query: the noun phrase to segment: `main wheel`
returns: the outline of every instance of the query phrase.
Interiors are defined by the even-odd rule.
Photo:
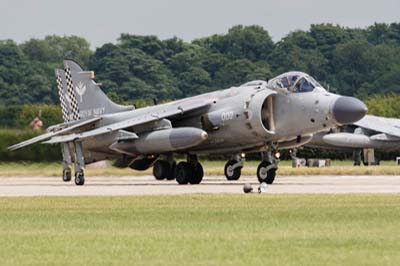
[[[83,171],[78,171],[80,172],[76,172],[75,175],[75,184],[79,186],[80,186],[84,185],[85,181],[84,175]]]
[[[189,165],[192,169],[192,175],[190,180],[189,181],[190,184],[200,184],[203,178],[204,174],[203,168],[201,164],[199,163],[198,162],[195,166]]]
[[[179,184],[188,184],[191,179],[192,179],[193,171],[193,170],[188,163],[184,162],[180,162],[176,167],[176,171],[175,172],[176,176],[176,180],[178,183]]]
[[[276,174],[276,167],[271,164],[273,163],[266,161],[264,161],[260,163],[257,169],[257,176],[258,180],[260,183],[265,182],[268,184],[272,184],[275,178]]]
[[[171,175],[171,168],[168,162],[160,160],[157,160],[153,167],[153,173],[154,177],[158,180],[162,180],[165,179]]]
[[[175,179],[176,164],[176,160],[175,162],[174,160],[170,166],[169,165],[170,169],[169,173],[166,177],[167,180],[171,180]]]
[[[226,164],[224,168],[224,173],[227,179],[227,180],[231,181],[233,180],[237,180],[239,179],[241,175],[241,171],[242,167],[233,168],[233,164],[234,165],[238,162],[235,160],[229,160]]]
[[[63,172],[63,181],[66,182],[67,182],[71,181],[71,170],[69,169],[64,169]]]

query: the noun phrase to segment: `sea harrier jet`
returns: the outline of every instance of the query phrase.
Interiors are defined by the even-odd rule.
[[[301,72],[288,72],[268,81],[258,80],[248,82],[239,86],[212,92],[163,104],[137,109],[133,106],[122,106],[114,103],[104,94],[94,79],[94,72],[84,70],[73,60],[64,60],[64,69],[55,70],[64,123],[48,127],[45,134],[9,147],[11,151],[38,142],[61,145],[63,158],[63,181],[71,181],[71,166],[74,162],[76,185],[84,185],[84,165],[106,159],[117,159],[116,165],[143,171],[153,166],[153,173],[156,179],[175,179],[180,184],[199,184],[203,177],[203,168],[198,159],[198,154],[224,154],[232,158],[225,164],[225,175],[228,180],[236,180],[240,177],[246,153],[261,153],[262,160],[257,169],[257,177],[260,182],[273,183],[278,164],[277,150],[298,147],[310,141],[314,133],[340,125],[354,123],[366,114],[367,108],[361,101],[355,98],[342,96],[328,92],[313,77]],[[174,159],[175,154],[185,154],[188,160],[177,163]]]

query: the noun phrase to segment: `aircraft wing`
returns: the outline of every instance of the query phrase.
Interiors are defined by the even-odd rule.
[[[396,119],[380,117],[369,115],[368,115],[363,118],[357,122],[354,123],[354,125],[371,130],[378,132],[384,133],[392,136],[399,137],[400,137],[400,119]]]
[[[82,127],[91,125],[100,120],[101,120],[101,117],[98,117],[90,119],[77,123],[75,123],[67,127],[63,128],[55,129],[57,128],[52,127],[53,131],[47,132],[38,136],[8,147],[9,150],[13,151],[32,144],[43,141],[49,138],[69,133],[77,130],[82,128]]]
[[[200,101],[183,102],[177,106],[176,105],[166,106],[156,111],[140,116],[134,117],[130,119],[103,126],[95,129],[79,133],[74,133],[67,135],[59,136],[55,136],[43,143],[51,144],[69,142],[77,140],[82,140],[87,138],[109,133],[120,130],[148,123],[186,113],[205,107],[211,104],[213,102],[210,100],[202,100]]]

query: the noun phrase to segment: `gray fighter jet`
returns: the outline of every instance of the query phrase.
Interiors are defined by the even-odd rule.
[[[117,105],[107,98],[95,81],[93,72],[85,71],[74,61],[64,60],[64,69],[56,70],[58,89],[64,123],[49,127],[45,134],[12,146],[8,148],[14,150],[38,142],[53,144],[61,144],[63,159],[63,181],[71,181],[71,163],[75,164],[75,185],[84,185],[84,165],[101,160],[117,158],[116,166],[144,170],[152,166],[155,179],[175,179],[180,184],[199,184],[203,177],[203,169],[198,160],[198,154],[223,154],[232,157],[225,165],[225,175],[228,180],[239,180],[246,153],[262,152],[262,160],[257,170],[258,181],[270,183],[274,182],[278,159],[274,154],[280,149],[291,148],[303,145],[311,140],[313,134],[330,127],[356,122],[365,115],[367,108],[362,102],[355,98],[341,96],[327,92],[321,85],[310,76],[301,72],[287,72],[267,82],[260,80],[252,81],[237,87],[233,87],[163,104],[137,109],[132,106]],[[176,164],[174,154],[183,154],[187,156],[187,161]]]
[[[330,149],[353,151],[354,165],[361,165],[361,151],[364,149],[373,149],[384,152],[400,151],[400,119],[389,118],[367,115],[364,118],[352,124],[339,127],[328,132],[322,132],[314,135],[311,141],[307,145],[307,146],[319,148]],[[375,164],[379,164],[379,159],[375,157]],[[363,164],[367,164],[365,160]]]

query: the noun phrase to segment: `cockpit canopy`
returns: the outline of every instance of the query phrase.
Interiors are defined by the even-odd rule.
[[[312,92],[316,87],[323,88],[316,80],[307,74],[302,72],[287,72],[276,77],[272,79],[268,82],[268,87],[276,90],[280,90],[284,89],[288,91],[288,92],[297,93]]]

